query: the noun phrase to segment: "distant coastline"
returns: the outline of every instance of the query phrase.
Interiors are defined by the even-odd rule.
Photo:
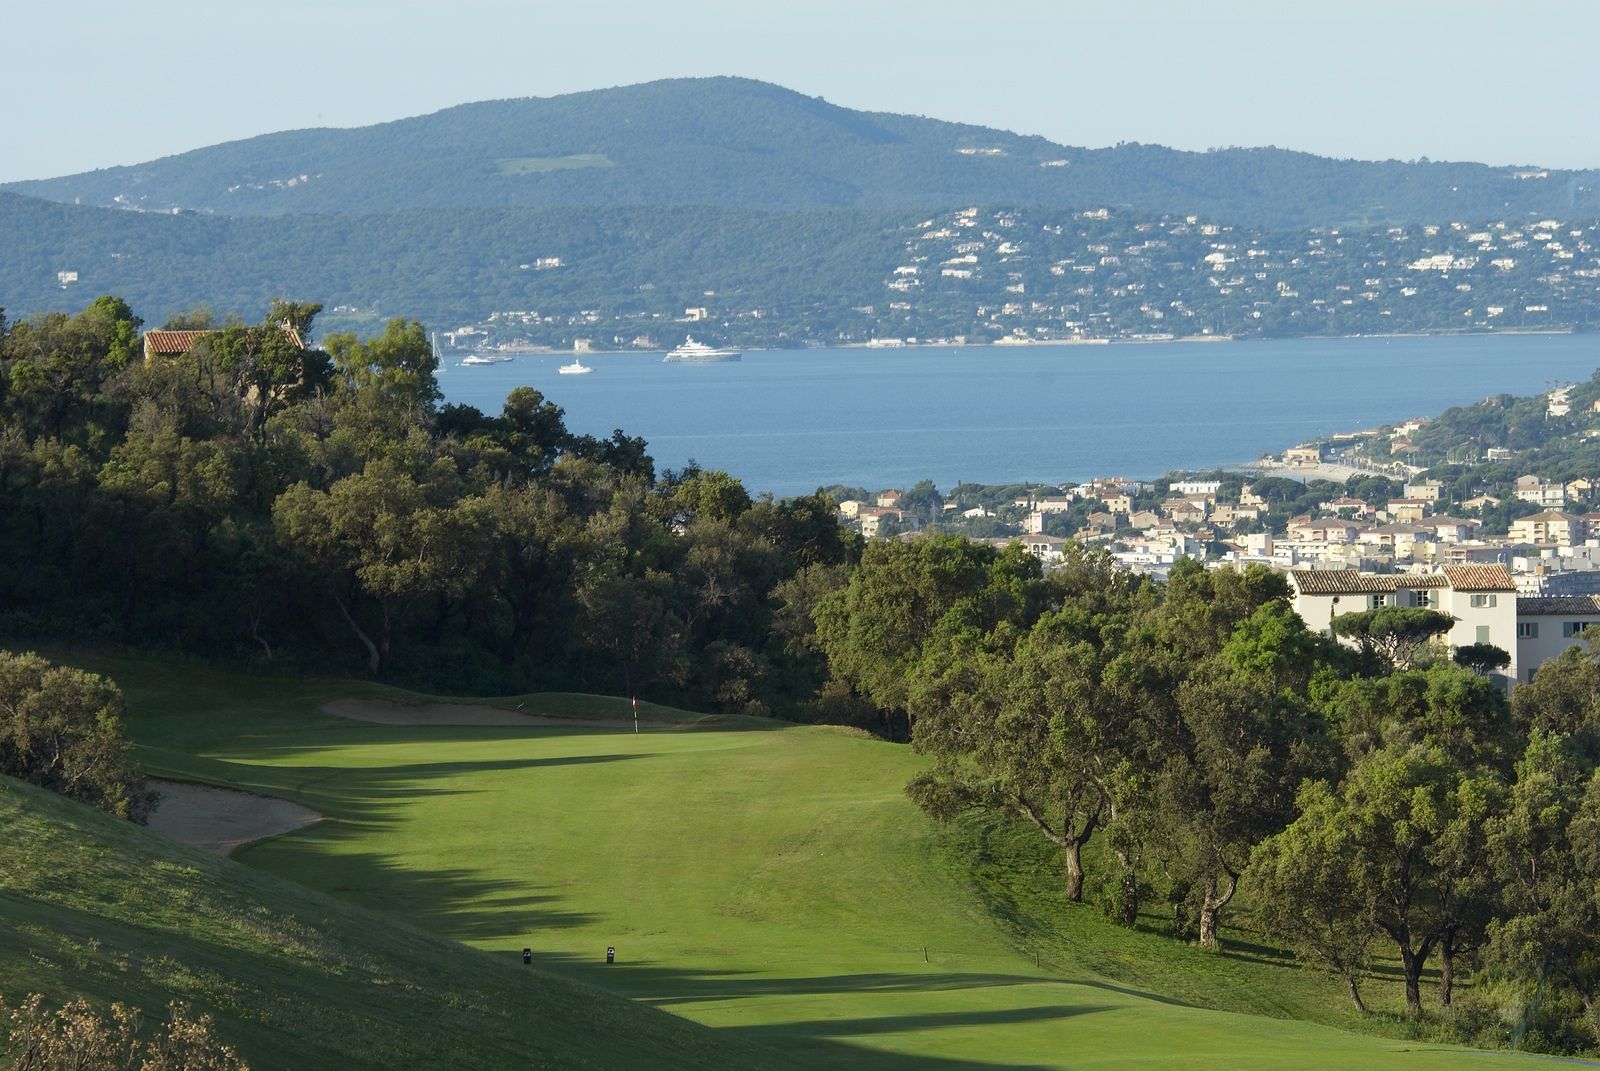
[[[827,344],[810,341],[779,347],[741,347],[745,353],[796,353],[811,350],[877,350],[1007,348],[1041,349],[1059,347],[1240,343],[1266,344],[1302,341],[1332,341],[1366,339],[1482,338],[1512,336],[1570,336],[1593,333],[1571,326],[1555,328],[1508,328],[1489,331],[1473,330],[1401,332],[1287,336],[1280,338],[1222,335],[1195,335],[1164,337],[1138,337],[1005,340],[871,340]],[[487,352],[516,357],[589,355],[659,357],[669,351],[665,348],[604,348],[590,345],[581,347],[523,346],[484,347],[480,350],[459,348],[448,351],[440,356],[458,359],[476,352]]]

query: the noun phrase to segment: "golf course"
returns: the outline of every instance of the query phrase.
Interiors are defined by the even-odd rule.
[[[1434,1068],[1532,1066],[1538,1058],[1460,1049],[1397,1036],[1398,985],[1377,977],[1367,984],[1378,1015],[1364,1023],[1341,1003],[1339,985],[1229,931],[1223,955],[1108,923],[1094,907],[1054,899],[1052,876],[1027,839],[1001,828],[933,825],[902,791],[922,760],[910,749],[841,729],[688,713],[641,703],[638,732],[626,700],[554,694],[444,702],[361,683],[255,678],[185,665],[62,657],[117,680],[127,695],[137,759],[150,776],[240,790],[310,809],[287,832],[233,850],[231,861],[98,816],[79,836],[170,859],[133,883],[162,910],[123,909],[86,871],[47,851],[46,829],[83,809],[16,787],[8,795],[9,863],[0,864],[0,902],[34,928],[0,922],[0,942],[17,945],[0,990],[73,988],[159,1007],[173,993],[216,1013],[263,1066],[287,1066],[272,1016],[289,1014],[271,972],[291,969],[318,1006],[308,1021],[329,1035],[298,1049],[293,1066],[353,1066],[336,1020],[370,1021],[413,1066],[515,1066],[519,1055],[549,1066],[786,1066],[840,1068]],[[219,922],[251,913],[301,920],[219,933],[196,966],[155,973],[149,946],[201,940]],[[32,947],[70,914],[76,952]],[[180,909],[208,896],[230,903],[187,928]],[[440,1055],[463,1043],[485,1051],[459,1064]],[[244,971],[217,949],[251,943]],[[163,875],[187,887],[181,898],[160,892]],[[392,977],[386,986],[353,977],[367,970]]]

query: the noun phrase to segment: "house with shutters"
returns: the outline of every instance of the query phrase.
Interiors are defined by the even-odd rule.
[[[1569,648],[1582,645],[1590,628],[1600,630],[1600,594],[1558,596],[1522,596],[1517,601],[1517,642],[1516,663],[1521,673],[1517,679],[1523,682],[1530,681],[1541,664],[1562,654]]]
[[[1517,589],[1504,564],[1447,566],[1435,572],[1408,574],[1377,574],[1348,569],[1294,569],[1289,572],[1294,607],[1310,630],[1331,635],[1331,621],[1335,616],[1387,606],[1430,608],[1449,614],[1455,621],[1444,639],[1450,650],[1479,643],[1491,644],[1507,652],[1512,658],[1504,676],[1516,681],[1519,663],[1517,645],[1518,606]]]

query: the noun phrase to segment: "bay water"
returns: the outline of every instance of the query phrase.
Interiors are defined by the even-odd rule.
[[[827,484],[902,488],[926,477],[947,491],[957,481],[1071,483],[1099,475],[1153,476],[1176,469],[1204,469],[1243,463],[1321,435],[1433,414],[1498,393],[1533,394],[1587,378],[1600,368],[1600,334],[1380,337],[1191,343],[818,349],[748,352],[739,363],[663,364],[660,353],[583,354],[590,375],[558,375],[570,355],[534,355],[497,365],[464,367],[447,355],[438,378],[447,400],[497,413],[511,388],[531,385],[564,409],[572,431],[608,437],[614,428],[646,438],[658,468],[680,468],[690,460],[734,474],[754,493],[800,494]]]

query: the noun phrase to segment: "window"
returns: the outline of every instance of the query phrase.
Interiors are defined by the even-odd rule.
[[[1517,637],[1520,639],[1534,639],[1538,638],[1539,632],[1539,627],[1537,622],[1519,622],[1517,626]]]
[[[1571,621],[1567,622],[1563,622],[1563,637],[1568,638],[1574,637],[1582,634],[1594,622],[1584,621]]]
[[[1376,609],[1387,605],[1387,596],[1380,594],[1370,595],[1369,604],[1370,609]]]
[[[1476,626],[1475,635],[1475,644],[1485,645],[1490,643],[1490,627],[1485,625]]]
[[[1491,608],[1497,606],[1497,596],[1494,594],[1473,594],[1469,596],[1469,605],[1473,608]]]

